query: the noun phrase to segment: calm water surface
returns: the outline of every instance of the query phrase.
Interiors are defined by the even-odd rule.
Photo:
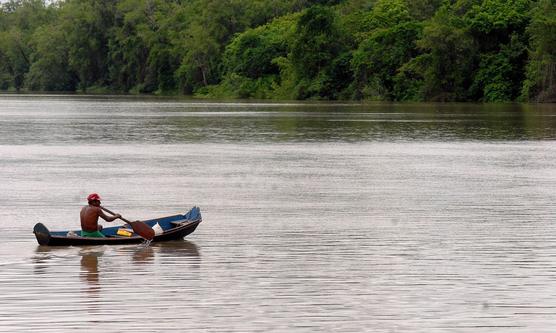
[[[396,104],[372,104],[232,103],[148,98],[36,96],[5,96],[0,96],[0,225],[5,236],[0,244],[0,332],[171,332],[554,332],[556,320],[556,106]],[[52,248],[38,246],[31,229],[40,221],[54,231],[78,227],[78,212],[88,192],[100,192],[104,205],[130,219],[144,219],[185,212],[194,205],[201,206],[204,222],[185,240],[142,247],[138,245]]]

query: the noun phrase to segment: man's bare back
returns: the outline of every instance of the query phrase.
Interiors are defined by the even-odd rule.
[[[83,207],[80,213],[81,226],[82,230],[91,232],[99,230],[98,223],[98,218],[103,213],[100,207],[97,207],[90,205]]]
[[[108,216],[105,214],[100,206],[100,197],[95,193],[88,196],[89,205],[83,207],[80,213],[80,217],[81,225],[82,230],[88,232],[94,232],[99,230],[98,219],[99,217],[103,218],[106,222],[111,222],[122,216],[119,214],[112,216]]]

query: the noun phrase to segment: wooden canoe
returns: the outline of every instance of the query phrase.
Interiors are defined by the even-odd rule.
[[[33,233],[35,234],[37,240],[40,245],[55,246],[88,245],[107,245],[141,243],[145,239],[135,234],[128,236],[124,236],[118,235],[118,229],[125,228],[123,225],[112,227],[103,228],[102,233],[106,236],[105,238],[85,237],[81,237],[80,230],[50,231],[43,223],[37,223],[34,227]],[[193,207],[189,212],[183,215],[175,215],[143,221],[143,222],[152,227],[158,223],[162,230],[160,234],[155,235],[153,242],[158,242],[182,239],[194,231],[202,220],[199,207]]]

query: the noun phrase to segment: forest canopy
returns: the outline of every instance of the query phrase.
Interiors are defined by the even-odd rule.
[[[175,94],[219,98],[419,101],[556,102],[556,0],[191,0],[67,0],[63,1],[11,0],[0,5],[0,90],[61,92]]]

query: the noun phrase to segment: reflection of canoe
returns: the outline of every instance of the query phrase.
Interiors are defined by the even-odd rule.
[[[101,232],[108,237],[103,238],[81,237],[79,230],[67,231],[50,231],[41,223],[37,223],[34,228],[34,233],[40,245],[58,246],[81,245],[100,245],[140,243],[144,240],[139,236],[134,234],[131,236],[121,236],[117,234],[118,230],[124,226],[120,226],[104,228]],[[143,221],[152,227],[158,223],[164,232],[155,236],[152,242],[157,242],[181,239],[194,231],[202,220],[199,207],[193,207],[189,212],[184,215],[176,215]]]
[[[148,248],[155,248],[160,255],[165,256],[191,257],[200,257],[200,253],[198,248],[196,244],[184,239],[172,241],[158,243]]]

